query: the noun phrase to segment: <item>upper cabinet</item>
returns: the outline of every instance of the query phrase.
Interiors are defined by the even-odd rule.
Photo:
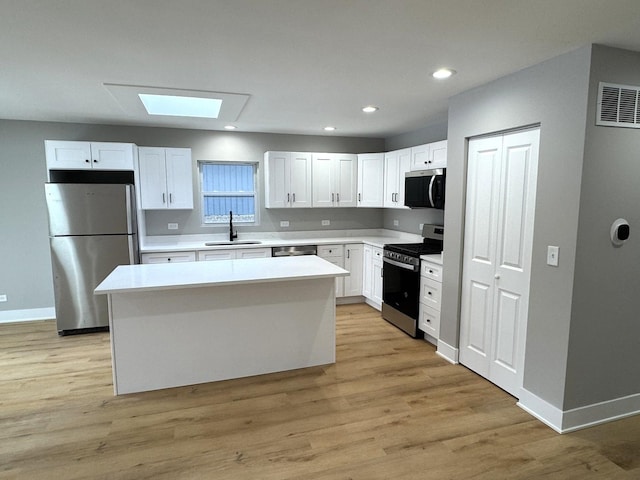
[[[405,178],[405,173],[410,170],[411,160],[411,148],[404,149],[387,152],[384,157],[384,199],[383,206],[386,208],[409,208],[404,206]]]
[[[435,142],[414,147],[411,148],[411,171],[441,168],[446,168],[447,164],[447,140]]]
[[[135,145],[130,143],[65,141],[45,140],[45,148],[47,170],[57,169],[80,170],[92,169],[99,170],[134,170],[134,153]]]
[[[312,206],[312,159],[310,153],[283,152],[266,152],[264,157],[265,163],[265,208],[307,208]]]
[[[383,207],[384,191],[384,153],[371,153],[369,154],[360,154],[357,156],[358,160],[357,165],[357,206],[362,207],[379,208]]]
[[[313,195],[312,207],[357,207],[357,154],[321,154],[312,153]]]
[[[139,159],[140,194],[141,208],[149,210],[168,209],[194,209],[191,150],[187,148],[174,148],[140,147],[138,151]]]

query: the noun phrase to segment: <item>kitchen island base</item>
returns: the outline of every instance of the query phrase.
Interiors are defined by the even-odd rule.
[[[109,293],[110,328],[115,394],[122,394],[217,381],[334,363],[335,359],[335,281],[333,277],[274,282],[207,286],[193,288]]]

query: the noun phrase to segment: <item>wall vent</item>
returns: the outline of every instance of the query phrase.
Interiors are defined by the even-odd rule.
[[[598,94],[596,125],[624,127],[627,128],[640,128],[640,87],[600,82]]]

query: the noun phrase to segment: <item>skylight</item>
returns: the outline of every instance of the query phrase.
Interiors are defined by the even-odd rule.
[[[149,115],[155,115],[211,118],[218,118],[222,103],[221,99],[194,97],[148,94],[139,93],[138,95]]]

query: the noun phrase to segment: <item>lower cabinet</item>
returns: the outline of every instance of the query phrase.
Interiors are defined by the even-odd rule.
[[[420,292],[419,319],[419,327],[425,334],[425,339],[435,344],[439,337],[440,325],[441,298],[442,284],[442,265],[427,261],[423,259],[421,263]]]
[[[338,266],[344,269],[344,249],[343,245],[320,245],[317,249],[317,255],[325,260]],[[336,297],[344,297],[344,277],[336,277]]]
[[[170,263],[183,262],[189,262],[196,261],[196,251],[176,251],[174,252],[143,253],[141,255],[141,263],[144,264]]]
[[[344,278],[344,296],[361,296],[363,287],[363,244],[347,244],[345,247],[345,266],[344,268],[350,272],[349,276]]]
[[[382,283],[383,253],[381,248],[376,247],[369,245],[364,245],[363,250],[363,267],[362,290],[362,294],[365,298],[366,303],[380,311],[382,302]]]

